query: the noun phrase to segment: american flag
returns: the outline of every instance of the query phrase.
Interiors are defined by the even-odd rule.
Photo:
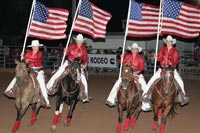
[[[30,29],[29,32],[29,36],[32,37],[48,40],[53,40],[62,39],[66,38],[65,32],[67,27],[67,25],[65,21],[67,21],[69,13],[68,10],[60,8],[46,8],[41,2],[37,1],[36,1],[33,19],[31,23]]]
[[[173,0],[164,0],[163,9],[163,17],[162,26],[162,30],[161,34],[169,34],[178,36],[184,38],[194,38],[199,36],[200,28],[200,9],[198,9],[198,7],[184,3],[179,1]]]
[[[136,2],[135,0],[131,0],[130,18],[128,20],[128,27],[127,36],[134,37],[150,37],[155,36],[157,35],[158,19],[159,11],[159,7],[143,3]]]
[[[73,31],[75,31],[87,34],[93,37],[94,38],[105,38],[106,36],[106,27],[109,20],[111,19],[112,15],[106,11],[103,10],[98,7],[92,3],[87,0],[82,0],[78,15],[77,17]]]

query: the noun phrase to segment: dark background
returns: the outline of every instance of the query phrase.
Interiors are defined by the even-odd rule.
[[[25,33],[29,16],[32,0],[1,0],[0,5],[0,14],[1,18],[0,23],[0,38],[4,38],[10,36],[25,36]],[[107,31],[110,32],[123,32],[122,27],[122,20],[125,20],[127,16],[128,4],[129,0],[90,0],[90,2],[92,2],[101,8],[105,10],[106,10],[112,14],[112,17],[107,26]],[[68,27],[70,27],[71,21],[71,10],[72,0],[39,0],[42,2],[48,7],[56,7],[65,8],[69,10],[70,12],[69,21],[66,23],[68,23]],[[159,5],[159,0],[136,0],[138,1],[147,3],[155,5]],[[199,6],[200,8],[200,1],[198,0],[181,0],[184,2]]]

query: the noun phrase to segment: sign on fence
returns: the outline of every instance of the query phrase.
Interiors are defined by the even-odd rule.
[[[89,62],[88,66],[91,67],[103,67],[112,68],[116,68],[117,66],[117,60],[116,55],[112,54],[88,54],[88,64]]]

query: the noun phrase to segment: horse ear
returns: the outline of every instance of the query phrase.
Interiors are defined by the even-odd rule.
[[[19,60],[15,59],[14,60],[15,64],[19,64],[21,62]]]

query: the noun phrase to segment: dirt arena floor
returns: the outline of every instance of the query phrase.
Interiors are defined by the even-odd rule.
[[[66,116],[66,110],[67,106],[65,104],[64,111],[60,124],[57,127],[57,133],[116,133],[117,116],[118,118],[117,107],[111,108],[105,105],[105,102],[110,90],[115,82],[118,76],[117,74],[111,73],[96,74],[90,73],[89,76],[89,92],[93,99],[90,103],[83,104],[79,102],[76,107],[72,121],[71,126],[65,127],[63,123]],[[199,133],[200,131],[200,77],[192,77],[184,76],[185,87],[188,95],[190,98],[190,104],[187,106],[178,108],[178,113],[173,120],[168,119],[166,128],[165,133]],[[14,70],[1,70],[0,73],[0,133],[7,133],[11,132],[12,127],[15,120],[16,114],[16,110],[14,106],[14,101],[9,99],[2,94],[8,84],[11,80],[14,75]],[[52,105],[52,109],[41,109],[39,113],[38,118],[35,124],[31,127],[28,126],[29,121],[31,116],[31,108],[29,108],[22,120],[21,126],[17,133],[50,133],[50,130],[53,118],[55,107],[55,101],[56,97],[49,97]],[[153,116],[152,112],[145,113],[143,111],[140,115],[138,120],[134,129],[128,129],[130,130],[125,132],[129,133],[150,133],[152,128]]]

